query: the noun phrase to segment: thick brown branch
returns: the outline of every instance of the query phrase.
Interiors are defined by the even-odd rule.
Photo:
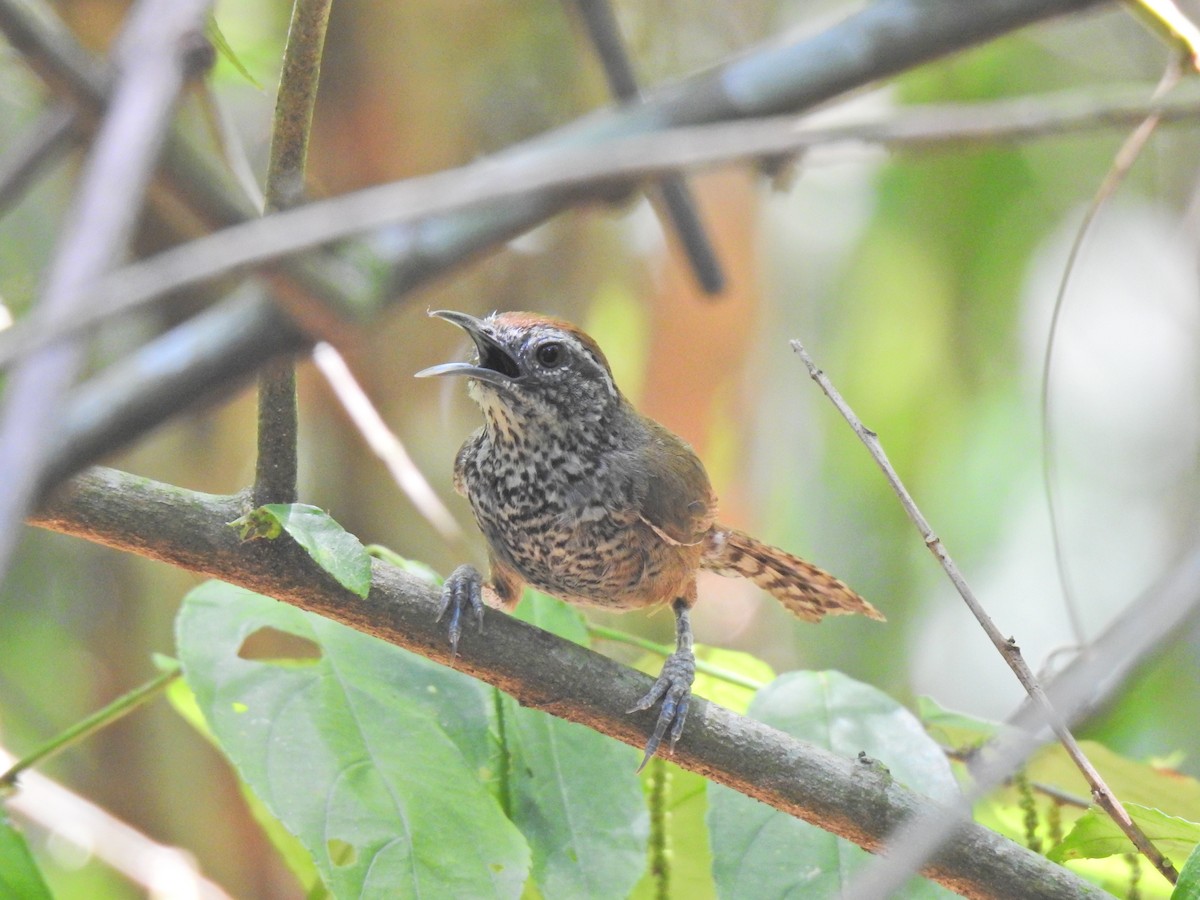
[[[454,660],[442,628],[435,621],[438,597],[431,586],[382,562],[374,563],[372,591],[363,601],[338,586],[298,548],[282,541],[242,543],[226,523],[243,512],[244,498],[200,494],[108,469],[92,469],[67,483],[34,519],[34,524],[146,556],[271,595],[466,672],[509,693],[521,703],[588,726],[640,748],[654,715],[624,713],[650,687],[648,676],[498,612],[487,611],[484,635],[469,629]],[[838,757],[698,698],[674,758],[680,765],[819,826],[870,850],[878,849],[898,826],[914,816],[937,814],[937,805],[894,782],[877,767]],[[1102,897],[1105,893],[1062,868],[974,823],[964,823],[922,872],[927,876],[969,897],[1053,898]]]

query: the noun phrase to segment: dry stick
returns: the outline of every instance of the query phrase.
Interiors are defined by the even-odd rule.
[[[118,79],[110,108],[101,126],[39,302],[39,314],[59,323],[78,315],[89,295],[89,288],[115,265],[128,245],[179,93],[197,67],[211,62],[211,48],[203,37],[209,0],[143,0],[132,11],[117,43]],[[47,449],[58,429],[61,405],[83,363],[83,341],[77,338],[45,348],[30,357],[10,375],[0,430],[0,471],[4,472],[5,490],[0,493],[0,580],[7,569],[22,522],[37,494]]]
[[[1120,148],[1113,163],[1092,200],[1073,239],[1055,297],[1043,361],[1040,396],[1040,422],[1043,444],[1043,483],[1051,529],[1051,539],[1057,571],[1074,637],[1077,645],[1084,645],[1086,639],[1060,537],[1061,529],[1055,460],[1055,436],[1050,419],[1051,402],[1050,389],[1054,349],[1068,288],[1084,243],[1098,215],[1124,179],[1161,121],[1160,114],[1153,112],[1139,123]],[[1159,101],[1181,81],[1183,70],[1182,59],[1177,57],[1170,62],[1152,96],[1152,102]]]
[[[295,0],[290,22],[274,118],[265,191],[265,210],[268,214],[294,205],[303,199],[305,168],[331,0]],[[253,501],[257,505],[294,502],[297,498],[298,456],[298,419],[295,364],[292,358],[273,359],[260,372],[258,380],[258,439]]]
[[[1093,797],[1144,856],[1173,884],[1179,876],[1170,862],[1158,851],[1132,819],[1084,754],[1066,724],[1046,696],[1043,689],[1024,660],[1014,639],[1004,637],[978,601],[962,574],[904,486],[888,459],[876,434],[865,427],[827,377],[816,365],[799,340],[792,340],[791,345],[803,361],[810,374],[864,444],[898,497],[907,514],[919,531],[928,549],[932,552],[991,641],[1040,710],[1073,761],[1092,788]]]

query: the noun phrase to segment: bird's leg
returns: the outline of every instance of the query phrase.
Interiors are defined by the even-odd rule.
[[[676,620],[676,650],[669,656],[652,688],[629,712],[649,709],[661,700],[662,705],[654,731],[646,745],[644,757],[638,768],[639,773],[658,748],[664,736],[668,737],[669,752],[673,753],[676,742],[681,734],[688,710],[695,673],[695,659],[693,651],[693,639],[689,618],[689,608],[682,597],[672,602]]]
[[[453,655],[457,656],[457,649],[462,630],[461,616],[464,609],[468,608],[475,617],[481,634],[483,630],[484,605],[482,595],[482,579],[478,570],[470,564],[464,564],[457,567],[444,581],[440,607],[437,619],[439,623],[449,612],[449,621],[448,632]]]

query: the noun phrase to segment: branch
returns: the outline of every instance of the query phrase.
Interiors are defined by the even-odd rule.
[[[485,610],[485,634],[469,630],[453,658],[443,629],[436,621],[439,598],[434,587],[378,560],[373,563],[373,586],[365,601],[346,592],[297,546],[282,541],[241,543],[226,523],[242,513],[242,498],[200,494],[112,470],[94,468],[67,483],[31,523],[152,558],[254,590],[330,618],[467,673],[501,689],[524,704],[588,726],[638,748],[652,724],[653,713],[630,715],[625,712],[650,687],[650,677],[494,610]],[[914,817],[937,814],[939,807],[858,761],[843,759],[696,697],[675,763],[870,849],[878,850],[896,828]],[[968,896],[1056,900],[1105,897],[1102,891],[1065,869],[974,823],[964,823],[922,871],[924,875]]]
[[[1070,758],[1090,785],[1093,797],[1142,854],[1174,885],[1179,874],[1133,820],[1079,746],[1064,718],[1047,697],[1044,689],[1026,663],[1015,639],[1004,637],[975,595],[959,568],[914,501],[891,464],[876,434],[864,425],[823,372],[819,369],[799,340],[790,343],[804,363],[810,375],[857,435],[877,464],[930,551],[938,561],[968,608],[1035,705],[1043,721],[1049,724]],[[862,889],[867,896],[885,896],[899,887],[906,875],[905,865],[924,858],[916,854],[896,853],[885,870],[882,866],[862,879],[871,885]],[[893,847],[905,845],[905,834],[894,838]]]
[[[532,168],[546,165],[567,148],[592,145],[615,136],[649,134],[675,126],[809,109],[850,90],[1034,22],[1100,5],[1099,0],[981,0],[967,5],[954,0],[882,0],[815,36],[760,46],[733,62],[655,92],[643,103],[591,116],[507,152],[504,156],[522,158]],[[416,287],[524,231],[571,204],[597,194],[559,188],[533,197],[515,197],[418,224],[387,237],[391,255],[390,278],[376,278],[367,265],[355,266],[330,254],[285,260],[269,277],[289,297],[288,310],[308,309],[314,335],[347,320],[363,320]],[[241,384],[247,369],[277,355],[306,350],[312,342],[263,299],[260,310],[229,312],[230,322],[255,321],[251,332],[235,333],[237,348],[214,349],[200,361],[207,376],[224,371],[225,376],[196,378],[185,368],[171,370],[169,383],[144,381],[142,390],[154,396],[169,388],[176,402],[169,408],[128,389],[99,431],[71,435],[96,450],[91,457],[71,448],[65,434],[52,470],[68,474],[115,445],[104,443],[99,433],[128,436],[219,392]],[[0,26],[48,79],[96,107],[104,102],[104,87],[55,29],[47,29],[26,9],[33,0],[0,0]],[[169,189],[205,221],[226,224],[248,218],[246,207],[224,187],[222,177],[185,142],[169,140],[165,160]],[[137,363],[161,369],[162,348],[154,342],[129,360],[129,373]]]
[[[666,210],[666,217],[671,223],[700,286],[708,295],[719,295],[724,290],[725,278],[718,256],[705,229],[694,198],[683,176],[676,172],[668,172],[659,180],[657,194]],[[601,63],[612,95],[621,102],[638,102],[643,98],[610,0],[575,0],[575,6],[582,19],[589,38]]]
[[[303,199],[308,147],[331,0],[296,0],[293,6],[273,122],[265,190],[265,212],[291,207]],[[260,372],[258,386],[258,429],[254,497],[254,505],[295,502],[297,495],[298,452],[298,420],[295,363],[290,357],[270,360]]]
[[[60,840],[99,860],[144,890],[143,896],[155,896],[165,881],[173,885],[179,894],[204,900],[233,900],[222,888],[199,871],[193,855],[189,851],[159,843],[99,806],[37,771],[22,774],[19,791],[5,801],[5,806],[24,819],[35,824]],[[17,762],[17,758],[0,745],[0,768],[6,768]]]

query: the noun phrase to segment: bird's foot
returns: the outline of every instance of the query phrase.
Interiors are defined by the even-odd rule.
[[[675,745],[682,732],[690,704],[691,688],[695,675],[695,658],[690,648],[677,650],[668,658],[651,690],[632,707],[629,712],[648,710],[661,700],[661,707],[654,731],[646,745],[643,760],[636,771],[640,772],[659,747],[665,735],[668,739],[668,751],[673,753]]]
[[[483,632],[484,603],[482,597],[482,578],[477,569],[469,564],[464,564],[457,567],[443,582],[441,603],[437,619],[438,623],[449,613],[448,633],[453,655],[457,656],[457,650],[462,631],[462,614],[465,609],[469,609],[476,619],[480,633]]]

